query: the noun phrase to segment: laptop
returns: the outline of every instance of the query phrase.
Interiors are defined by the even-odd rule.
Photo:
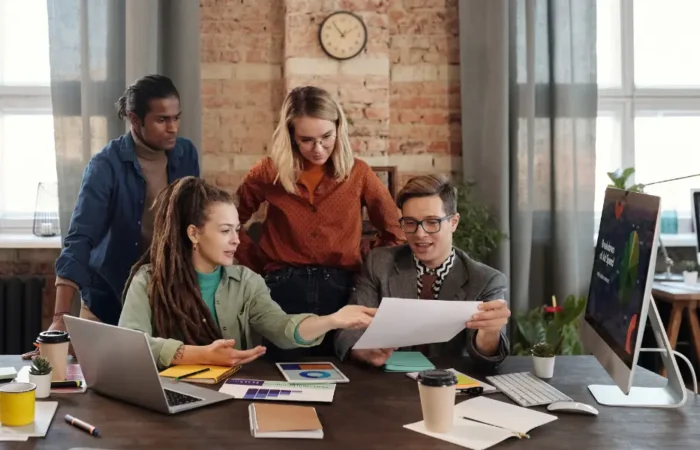
[[[66,315],[64,319],[77,358],[88,388],[103,395],[155,411],[168,414],[174,414],[224,401],[234,398],[214,390],[181,382],[172,383],[171,379],[160,377],[145,333],[138,331],[101,323]]]

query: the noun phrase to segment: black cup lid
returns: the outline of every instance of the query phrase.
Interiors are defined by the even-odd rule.
[[[50,344],[61,343],[70,341],[69,333],[62,331],[55,330],[53,331],[45,331],[40,333],[36,341],[38,343],[43,343]]]
[[[457,384],[457,377],[453,372],[446,370],[434,369],[420,372],[418,375],[417,381],[426,386],[451,386]]]

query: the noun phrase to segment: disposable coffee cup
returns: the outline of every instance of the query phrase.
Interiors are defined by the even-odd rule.
[[[457,378],[454,373],[446,370],[427,370],[419,373],[417,378],[424,424],[428,431],[438,433],[447,433],[452,429],[454,420],[453,416],[454,412]]]
[[[45,331],[40,333],[36,341],[39,345],[40,355],[48,359],[52,367],[52,381],[62,381],[66,379],[67,360],[70,338],[67,332],[63,331]]]

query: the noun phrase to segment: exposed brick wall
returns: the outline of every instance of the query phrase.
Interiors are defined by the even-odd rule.
[[[283,96],[284,86],[282,74],[285,11],[281,0],[253,0],[237,1],[201,0],[201,36],[203,127],[203,163],[202,172],[207,179],[228,190],[234,189],[248,170],[267,150],[270,138],[276,124]]]
[[[461,137],[460,126],[458,25],[457,0],[201,0],[202,80],[204,115],[203,173],[206,178],[227,189],[235,189],[246,172],[268,149],[270,137],[278,120],[280,106],[286,92],[297,85],[313,84],[326,88],[340,101],[352,122],[351,139],[357,155],[375,166],[396,165],[399,171],[399,187],[411,175],[429,172],[461,172]],[[318,41],[318,28],[326,15],[338,10],[349,10],[362,17],[368,29],[368,42],[365,52],[352,60],[337,62],[324,54]]]
[[[60,249],[0,249],[0,277],[11,275],[27,277],[30,276],[40,276],[45,277],[46,283],[43,294],[42,309],[42,326],[47,329],[51,322],[54,309],[55,295],[55,289],[54,285],[55,279],[54,263],[60,253]]]

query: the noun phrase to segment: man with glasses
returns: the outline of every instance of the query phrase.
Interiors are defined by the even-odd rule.
[[[431,356],[469,354],[474,361],[494,368],[504,360],[509,351],[508,341],[503,331],[511,313],[503,297],[508,286],[506,277],[499,271],[470,259],[466,253],[452,246],[452,236],[458,225],[460,217],[456,209],[457,191],[445,177],[428,175],[411,178],[398,194],[397,204],[403,214],[399,221],[409,244],[397,247],[374,249],[367,257],[350,302],[370,307],[378,307],[383,297],[452,300],[481,300],[480,310],[466,325],[466,329],[449,342],[418,347],[412,350],[420,350]],[[395,349],[351,350],[364,330],[343,330],[336,335],[335,343],[337,355],[343,360],[349,356],[356,360],[378,367],[383,365]]]

